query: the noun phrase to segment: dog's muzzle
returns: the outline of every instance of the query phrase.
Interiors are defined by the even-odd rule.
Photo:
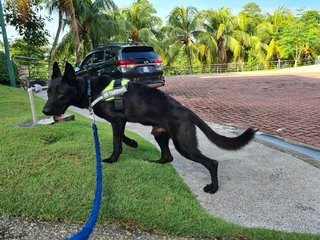
[[[45,115],[50,116],[59,116],[63,114],[64,114],[68,107],[69,106],[62,106],[64,107],[59,106],[58,108],[52,107],[50,105],[46,104],[43,109],[42,111]]]
[[[50,109],[46,107],[44,107],[42,111],[45,115],[50,116],[50,115],[54,115],[51,110],[52,109]]]

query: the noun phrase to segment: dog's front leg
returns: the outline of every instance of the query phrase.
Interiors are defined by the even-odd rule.
[[[112,163],[116,162],[122,152],[122,143],[125,126],[125,121],[121,119],[116,119],[112,121],[111,122],[113,133],[113,152],[109,158],[103,160],[103,162]]]

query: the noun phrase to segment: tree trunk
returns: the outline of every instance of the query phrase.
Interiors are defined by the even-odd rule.
[[[295,58],[295,62],[294,67],[297,67],[298,63],[298,54],[299,56],[298,51],[298,44],[296,41],[296,47]]]
[[[189,46],[186,44],[186,48],[188,60],[188,62],[190,69],[190,70],[191,75],[193,73],[192,64],[190,50]]]
[[[224,45],[223,40],[219,40],[218,43],[218,60],[220,64],[225,64],[227,62],[227,58],[226,51],[223,45],[223,43]]]
[[[134,43],[138,43],[139,41],[139,35],[137,27],[136,29],[135,27],[132,33],[132,42]]]
[[[224,47],[224,43],[222,38],[221,40],[218,40],[218,57],[220,72],[222,72],[226,71],[227,67],[227,56],[226,51]]]
[[[54,56],[56,51],[59,38],[61,32],[62,24],[63,13],[61,7],[59,7],[59,16],[58,27],[52,47],[50,52],[49,65],[48,73],[49,79],[51,78],[53,62],[54,60]]]
[[[73,0],[70,0],[70,6],[69,4],[70,10],[74,31],[76,43],[76,63],[79,63],[80,61],[80,40],[78,26],[75,14],[75,8],[74,10]]]

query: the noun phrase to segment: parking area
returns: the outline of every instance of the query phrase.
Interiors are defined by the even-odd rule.
[[[219,124],[235,126],[240,128],[253,127],[258,127],[262,132],[309,145],[320,149],[320,66],[315,68],[301,68],[301,71],[285,71],[244,74],[208,75],[169,77],[167,78],[165,87],[161,89],[195,112],[206,121]]]

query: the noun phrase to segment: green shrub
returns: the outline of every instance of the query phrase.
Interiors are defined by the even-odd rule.
[[[10,83],[8,72],[7,64],[6,59],[5,53],[0,51],[0,84],[4,84],[9,85]],[[16,83],[18,83],[19,79],[19,74],[18,69],[15,63],[13,63],[14,72],[15,78]]]

